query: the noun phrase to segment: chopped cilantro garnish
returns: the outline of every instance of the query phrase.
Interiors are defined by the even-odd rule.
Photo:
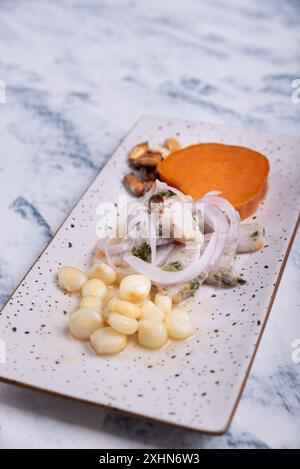
[[[200,284],[199,280],[196,279],[192,281],[190,285],[190,289],[193,295],[199,288],[200,286]]]
[[[175,261],[165,265],[163,268],[163,270],[168,271],[178,271],[182,269],[182,265],[179,261]]]
[[[137,257],[147,262],[151,262],[151,247],[146,243],[141,244],[143,245],[136,247],[135,245],[132,249],[132,254]]]
[[[167,191],[163,191],[158,193],[157,195],[159,195],[163,197],[171,197],[175,195],[175,193],[169,190]]]

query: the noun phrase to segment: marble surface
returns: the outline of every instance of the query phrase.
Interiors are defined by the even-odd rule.
[[[300,105],[291,101],[291,82],[300,76],[300,3],[296,0],[260,0],[164,1],[153,0],[135,1],[35,1],[2,0],[0,4],[0,79],[6,83],[6,104],[0,103],[0,300],[3,304],[96,173],[128,130],[141,115],[150,114],[184,117],[295,135],[299,135]],[[0,447],[103,448],[270,448],[300,447],[300,364],[292,361],[293,341],[300,338],[300,237],[297,236],[247,385],[229,433],[221,437],[206,437],[189,431],[170,429],[91,407],[0,383]]]

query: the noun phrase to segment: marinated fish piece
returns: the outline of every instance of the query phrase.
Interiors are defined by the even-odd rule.
[[[264,244],[264,240],[265,230],[260,227],[258,223],[249,223],[245,224],[241,224],[238,237],[237,248],[237,253],[243,253],[252,252],[258,250],[262,248]]]

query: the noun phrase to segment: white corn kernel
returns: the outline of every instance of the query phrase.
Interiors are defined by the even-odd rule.
[[[107,322],[109,317],[111,313],[109,309],[108,308],[104,308],[101,312],[102,317],[104,322]]]
[[[166,317],[166,324],[169,336],[174,339],[186,339],[194,334],[194,329],[191,321],[190,316],[187,312],[178,310],[179,309],[173,309]]]
[[[102,299],[98,297],[94,296],[86,296],[82,298],[80,302],[80,308],[90,308],[95,309],[100,312],[102,308]]]
[[[107,293],[104,299],[103,300],[103,305],[106,306],[107,306],[110,301],[115,298],[119,298],[120,297],[119,292],[119,290],[113,286],[108,286],[107,289]]]
[[[154,302],[157,307],[165,313],[163,314],[167,314],[171,311],[172,307],[172,299],[168,296],[157,293],[155,296]]]
[[[139,343],[143,346],[148,348],[157,349],[162,347],[167,342],[168,338],[167,330],[165,324],[160,321],[151,319],[144,319],[139,322],[138,339]]]
[[[96,278],[102,281],[107,285],[111,285],[112,284],[116,281],[117,277],[117,275],[115,271],[108,265],[102,262],[97,262],[91,267],[87,273],[88,278],[90,279],[92,278]]]
[[[94,332],[90,338],[91,344],[97,354],[113,354],[118,353],[125,349],[127,342],[127,336],[119,333],[110,327],[105,327]]]
[[[137,319],[139,318],[141,314],[141,310],[140,309],[137,305],[124,300],[114,298],[109,302],[108,307],[111,312],[117,313],[121,314],[130,318]]]
[[[123,278],[120,284],[120,294],[123,299],[129,301],[136,303],[146,300],[150,292],[151,286],[151,282],[146,276],[137,274],[133,274]]]
[[[92,333],[103,325],[103,321],[101,316],[99,312],[95,309],[89,308],[80,308],[75,312],[71,315],[69,322],[69,328],[72,336],[78,339],[86,340],[89,339]]]
[[[97,279],[90,279],[83,285],[82,290],[82,295],[83,297],[88,296],[93,296],[98,297],[102,299],[106,296],[107,292],[107,288],[105,284],[101,280]]]
[[[112,313],[109,317],[107,322],[113,329],[122,334],[129,335],[133,334],[137,331],[138,327],[138,321],[135,319],[116,313]]]
[[[83,285],[87,280],[86,275],[76,268],[68,266],[64,266],[59,270],[58,275],[58,282],[60,288],[69,292],[75,292],[81,289]]]
[[[163,311],[156,306],[152,301],[149,300],[144,302],[140,305],[141,313],[141,319],[155,319],[159,321],[163,321],[164,319],[164,315]]]

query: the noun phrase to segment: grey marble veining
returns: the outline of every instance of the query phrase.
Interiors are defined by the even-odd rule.
[[[4,302],[65,217],[87,185],[134,122],[143,114],[160,114],[299,135],[300,121],[300,104],[293,104],[291,82],[300,75],[300,3],[296,0],[258,0],[166,1],[104,0],[44,1],[2,0],[0,4],[0,78],[6,82],[6,104],[0,104],[0,217],[0,303]],[[292,364],[292,341],[300,336],[299,299],[300,241],[297,237],[248,383],[230,432],[222,437],[210,438],[182,430],[174,430],[74,403],[1,384],[0,389],[0,447],[170,447],[179,448],[226,447],[300,447],[300,364]]]

